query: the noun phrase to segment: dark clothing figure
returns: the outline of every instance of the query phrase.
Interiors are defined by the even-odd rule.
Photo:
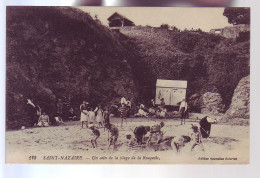
[[[75,112],[69,112],[68,115],[68,120],[76,120],[77,116],[73,113]]]
[[[110,124],[109,112],[108,111],[104,111],[104,125],[109,124]]]
[[[144,136],[148,133],[146,132],[150,131],[150,127],[148,126],[139,126],[135,128],[134,133],[136,140],[137,138],[137,142],[138,144],[142,144],[143,142]]]
[[[208,122],[208,116],[206,116],[202,118],[199,123],[200,125],[200,131],[203,138],[208,138],[210,135],[211,127],[211,123]]]
[[[164,100],[162,100],[159,108],[161,109],[159,110],[161,110],[165,108],[165,104]]]
[[[77,118],[76,113],[75,115],[74,110],[72,107],[68,113],[67,118],[68,116],[68,120],[76,120]]]
[[[63,110],[63,103],[60,101],[58,101],[57,106],[57,112],[58,116],[62,116]]]
[[[164,108],[165,106],[165,102],[163,100],[161,103],[161,107]]]

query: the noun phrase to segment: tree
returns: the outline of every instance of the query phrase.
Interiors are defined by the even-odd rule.
[[[165,29],[169,29],[171,27],[167,24],[161,24],[160,28]]]
[[[226,8],[225,9],[223,15],[227,17],[228,18],[228,22],[235,25],[240,24],[250,24],[250,8],[233,7],[228,7]]]

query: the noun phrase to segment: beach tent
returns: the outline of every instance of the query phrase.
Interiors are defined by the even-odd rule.
[[[161,102],[161,100],[163,97],[166,105],[174,106],[178,106],[182,100],[186,98],[187,81],[179,80],[171,80],[157,79],[156,86],[156,93],[155,104],[159,105]]]

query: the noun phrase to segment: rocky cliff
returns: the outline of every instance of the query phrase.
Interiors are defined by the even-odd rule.
[[[225,116],[225,117],[230,119],[233,118],[240,118],[249,119],[250,117],[250,76],[249,76],[242,78],[234,91],[234,94],[232,98],[231,104],[228,110],[226,111]]]
[[[60,98],[64,101],[70,101],[73,106],[78,108],[84,98],[94,106],[99,103],[106,105],[119,101],[120,97],[125,94],[133,100],[135,100],[138,94],[130,67],[126,59],[131,58],[117,39],[114,33],[107,28],[97,22],[88,14],[75,8],[67,7],[7,7],[7,17],[6,28],[7,38],[7,57],[6,61],[7,87],[7,120],[8,126],[15,126],[14,122],[24,119],[23,124],[30,120],[26,114],[26,98],[33,99],[39,105],[49,114],[56,112],[55,106],[58,98]]]

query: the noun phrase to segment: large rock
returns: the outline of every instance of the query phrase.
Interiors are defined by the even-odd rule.
[[[194,94],[188,98],[188,102],[189,110],[193,112],[200,112],[201,110],[201,95],[198,93],[196,93]]]
[[[225,106],[222,103],[222,98],[220,94],[219,93],[215,93],[207,92],[202,95],[202,100],[201,113],[204,114],[215,115],[219,115],[223,110]]]
[[[240,118],[249,119],[250,115],[250,76],[249,76],[242,78],[238,84],[234,92],[232,99],[231,104],[228,110],[226,111],[225,116],[227,118]]]

